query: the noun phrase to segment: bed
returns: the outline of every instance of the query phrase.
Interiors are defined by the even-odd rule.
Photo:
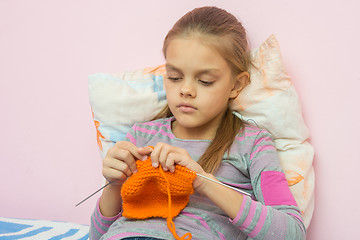
[[[85,240],[89,238],[89,226],[75,223],[54,221],[44,220],[22,219],[10,218],[6,218],[0,217],[0,240],[23,239],[34,239],[38,240],[47,239],[56,240],[60,239]]]

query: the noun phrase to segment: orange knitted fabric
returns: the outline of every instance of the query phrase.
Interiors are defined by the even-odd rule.
[[[127,218],[144,219],[152,217],[159,217],[166,218],[168,227],[176,239],[184,239],[185,235],[191,238],[190,232],[186,234],[181,238],[176,235],[175,228],[172,218],[178,215],[181,210],[186,207],[189,201],[189,196],[194,193],[192,183],[196,176],[196,173],[183,166],[177,165],[176,164],[174,173],[168,172],[163,172],[162,167],[154,168],[151,164],[150,156],[146,161],[137,160],[136,163],[138,172],[132,175],[123,185],[121,191],[123,202],[123,211],[122,215]]]

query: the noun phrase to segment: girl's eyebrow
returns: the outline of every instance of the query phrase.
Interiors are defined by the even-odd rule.
[[[171,65],[167,63],[168,64],[165,64],[166,69],[175,70],[176,71],[181,72],[181,71],[172,65]]]
[[[214,73],[218,73],[221,71],[215,68],[210,68],[208,69],[199,70],[195,73],[198,74],[205,74],[210,73],[208,74]],[[178,72],[182,72],[181,70],[170,64],[167,64],[165,65],[166,69],[173,70]]]

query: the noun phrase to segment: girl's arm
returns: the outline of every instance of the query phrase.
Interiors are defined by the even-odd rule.
[[[100,210],[103,216],[110,217],[117,215],[120,211],[122,207],[121,202],[121,197],[120,193],[122,185],[125,181],[130,176],[137,171],[135,161],[144,157],[139,154],[135,145],[129,142],[125,141],[121,141],[116,143],[111,149],[109,149],[103,161],[103,167],[102,171],[103,175],[108,182],[112,182],[108,187],[104,189],[102,194],[100,198],[99,205]]]
[[[240,209],[244,196],[240,193],[236,191],[219,184],[213,182],[202,178],[198,176],[195,181],[198,181],[196,191],[202,195],[203,195],[210,199],[215,204],[220,208],[232,219],[234,219],[238,213]],[[217,181],[219,181],[211,174],[203,173],[205,176]]]
[[[280,183],[280,186],[278,180],[287,182],[282,172],[275,172],[275,182],[269,182],[273,185],[272,187],[278,196],[277,196],[280,202],[272,206],[266,205],[262,202],[251,199],[251,197],[243,195],[236,191],[216,183],[200,178],[201,183],[196,191],[210,199],[215,204],[225,212],[230,219],[229,220],[252,239],[266,239],[270,240],[287,239],[292,240],[299,239],[305,239],[305,228],[303,224],[301,214],[291,196],[281,196],[281,189],[289,188]],[[207,176],[215,180],[217,179],[209,173]],[[269,175],[273,175],[274,171],[266,171]],[[284,179],[278,179],[282,175]]]
[[[112,217],[107,217],[103,215],[101,213],[99,205],[100,199],[99,199],[97,203],[96,208],[93,213],[91,217],[91,221],[89,233],[89,239],[92,240],[97,240],[101,238],[103,234],[105,234],[114,221],[120,217],[121,217],[121,212],[120,212],[116,215]]]
[[[101,196],[99,200],[99,208],[101,212],[102,215],[106,217],[111,217],[115,216],[119,214],[122,208],[122,206],[121,193],[120,195],[122,185],[116,184],[111,184],[105,188],[104,189]]]
[[[284,174],[279,163],[275,147],[268,133],[263,133],[259,133],[254,141],[254,148],[247,154],[248,160],[249,172],[254,193],[257,201],[236,191],[199,177],[196,178],[193,183],[194,190],[205,196],[211,200],[229,216],[230,222],[236,226],[247,235],[253,239],[305,239],[305,228],[302,222],[302,216],[290,191]],[[186,150],[162,143],[158,143],[155,148],[151,153],[151,159],[154,165],[160,165],[166,170],[173,171],[175,164],[184,166],[196,172],[216,180],[213,175],[205,173],[201,166],[191,159]],[[144,151],[145,155],[145,147],[138,151]]]
[[[138,148],[132,143],[124,141],[125,142],[118,142],[108,151],[103,163],[103,174],[107,182],[113,182],[104,189],[100,198],[97,203],[97,205],[91,219],[90,235],[90,239],[99,239],[102,235],[106,233],[111,224],[119,217],[121,216],[122,205],[121,190],[122,185],[127,178],[137,171],[135,161],[148,156],[144,156],[138,153]]]
[[[253,142],[253,147],[247,154],[247,160],[248,171],[256,201],[247,196],[244,196],[240,209],[236,217],[231,219],[231,222],[250,237],[254,239],[305,239],[306,230],[302,220],[302,215],[290,190],[285,175],[282,170],[274,142],[272,141],[271,136],[268,132],[262,130],[256,136],[254,140],[248,140]]]

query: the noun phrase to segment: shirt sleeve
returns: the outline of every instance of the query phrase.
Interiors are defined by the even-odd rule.
[[[121,211],[118,215],[117,215],[113,217],[106,217],[101,214],[99,206],[99,201],[98,199],[96,206],[96,207],[91,217],[91,221],[89,233],[89,239],[92,240],[96,240],[100,239],[102,235],[104,235],[112,224],[114,222],[119,218],[121,217],[122,213]]]
[[[101,199],[98,199],[95,210],[94,211],[91,217],[91,221],[89,233],[89,239],[92,240],[97,240],[101,238],[108,230],[110,227],[116,220],[122,216],[122,212],[121,212],[117,215],[113,217],[106,217],[102,215],[99,206],[99,200]],[[136,145],[136,126],[134,125],[129,131],[126,135],[125,139],[123,140],[131,142],[135,145]]]
[[[135,123],[132,127],[127,133],[125,137],[125,141],[127,141],[132,143],[136,146],[137,146],[137,142],[136,129],[138,128],[136,124]]]
[[[230,220],[235,225],[252,239],[272,239],[276,240],[283,239],[305,239],[305,227],[303,223],[301,213],[292,194],[288,186],[287,181],[279,162],[275,146],[270,134],[265,131],[261,131],[254,141],[252,150],[248,157],[249,161],[249,172],[255,196],[253,200],[250,196],[244,196],[241,207],[236,217]]]

